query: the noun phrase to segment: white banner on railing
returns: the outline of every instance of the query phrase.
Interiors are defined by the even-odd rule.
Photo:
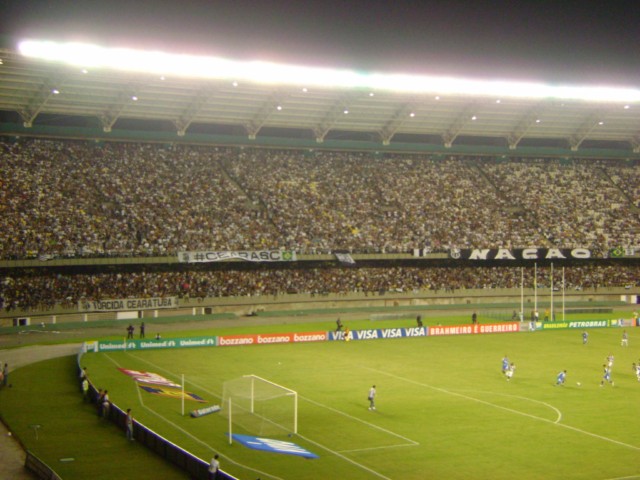
[[[182,263],[198,263],[215,262],[236,259],[255,262],[288,262],[297,260],[295,251],[281,250],[258,250],[256,251],[187,251],[178,253],[178,260]]]
[[[152,297],[150,298],[138,298],[116,299],[94,300],[82,300],[78,302],[78,310],[84,312],[124,311],[167,308],[176,308],[178,305],[178,297]]]

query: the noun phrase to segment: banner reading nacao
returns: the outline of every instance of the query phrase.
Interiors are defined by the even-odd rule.
[[[119,311],[129,311],[151,309],[174,308],[178,307],[178,301],[177,297],[153,297],[149,298],[137,298],[117,299],[95,300],[82,300],[78,302],[78,310],[82,312],[96,312]]]

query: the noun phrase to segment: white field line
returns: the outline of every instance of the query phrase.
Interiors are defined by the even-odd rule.
[[[407,442],[407,444],[395,444],[390,447],[401,446],[416,446],[420,443],[366,421],[348,414],[342,411],[321,403],[315,401],[307,397],[298,394],[298,398],[312,404],[348,418],[354,421],[362,423],[370,428],[378,430]],[[148,364],[159,370],[176,378],[179,378],[179,376],[147,360],[138,357],[134,357],[138,360]],[[222,398],[220,396],[193,382],[184,382],[189,383],[202,390],[218,398]]]
[[[341,415],[350,419],[354,421],[359,422],[366,425],[371,428],[381,431],[391,436],[402,439],[404,441],[408,443],[405,446],[416,446],[420,443],[393,432],[371,423],[361,419],[348,414],[342,411],[326,405],[320,403],[303,396],[299,396],[299,398],[317,406],[327,409],[337,414]],[[397,444],[392,445],[397,447]]]
[[[548,419],[498,405],[492,403],[459,393],[419,382],[410,379],[386,372],[368,367],[364,366],[362,368],[399,380],[409,383],[427,388],[450,395],[455,396],[513,413],[554,425],[588,436],[635,450],[640,451],[640,447],[629,444],[564,424],[554,421]]]
[[[375,447],[362,448],[358,449],[340,450],[339,453],[353,453],[369,451],[382,450],[387,450],[395,448],[404,448],[417,446],[412,444],[394,444],[396,445],[391,445]]]
[[[535,399],[515,395],[500,393],[484,391],[479,391],[469,390],[469,392],[474,393],[483,393],[492,395],[497,396],[509,397],[540,404],[547,407],[555,412],[557,416],[555,421],[552,423],[559,423],[562,419],[562,414],[560,410],[553,406],[545,402],[540,401]]]
[[[316,446],[342,459],[347,462],[380,478],[387,480],[392,480],[366,466],[356,462],[346,457],[338,452],[299,434],[297,436]],[[174,373],[159,366],[152,362],[133,355],[130,352],[128,355],[132,356],[136,359],[150,365],[155,369],[172,376],[173,377],[178,378],[179,376]],[[198,442],[214,450],[211,446],[201,441],[192,435],[182,429],[165,418],[157,412],[151,412],[160,417],[168,423],[174,426],[181,431]],[[249,469],[267,476],[271,478],[281,479],[265,473],[259,472],[246,466],[233,461],[226,456],[225,459],[236,465]],[[193,385],[208,393],[220,398],[219,396],[202,387],[190,382]],[[372,424],[367,424],[373,427],[376,426]],[[338,413],[343,413],[336,410],[333,410]],[[325,405],[316,404],[323,407]],[[139,391],[137,395],[141,395]],[[110,360],[116,363],[111,358]],[[350,417],[357,420],[355,417]],[[299,396],[298,396],[298,398],[304,398]],[[412,442],[416,444],[411,440],[408,441]],[[368,423],[363,421],[362,423]]]
[[[414,446],[419,445],[419,443],[371,423],[352,416],[341,411],[299,395],[298,398],[346,417],[364,424],[371,428],[379,430],[389,435],[394,436],[409,443],[403,444],[396,444],[384,447],[376,447],[379,448],[393,448],[403,446]],[[350,459],[341,453],[326,446],[314,441],[307,437],[297,434],[297,436],[314,445],[342,459],[347,462],[380,478],[387,480],[391,480],[390,478],[383,475],[380,472],[373,470],[366,466]],[[179,376],[149,361],[133,355],[130,352],[128,355],[133,356],[137,360],[148,364],[154,368],[174,377],[178,378]],[[192,382],[188,382],[193,385],[219,398],[219,396],[209,391],[205,388],[199,386]],[[210,448],[210,446],[196,439],[199,442]],[[164,419],[165,418],[153,411],[153,413]],[[235,462],[231,462],[244,467],[249,468]],[[180,427],[175,427],[177,428],[184,432]],[[165,419],[169,423],[173,425],[171,422]],[[186,434],[193,438],[190,434]]]
[[[208,448],[212,451],[217,453],[226,461],[239,467],[244,468],[257,474],[263,476],[276,480],[285,480],[280,477],[275,476],[270,474],[253,468],[235,461],[231,458],[218,452],[210,445],[193,435],[165,417],[145,405],[139,388],[137,388],[138,397],[141,405],[144,409],[156,416],[196,442]],[[105,354],[110,361],[120,368],[120,365],[112,358],[107,354]],[[150,362],[146,362],[152,365],[156,366]]]
[[[323,449],[329,452],[333,455],[340,458],[345,461],[361,469],[366,471],[379,478],[386,480],[391,480],[390,478],[384,475],[379,472],[359,463],[352,460],[341,453],[331,449],[304,436],[298,434],[299,437],[310,443],[315,445],[319,448]]]

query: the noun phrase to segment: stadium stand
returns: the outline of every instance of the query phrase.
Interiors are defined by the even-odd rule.
[[[312,254],[344,249],[351,252],[402,253],[425,247],[432,251],[466,248],[584,247],[605,253],[612,248],[633,246],[640,233],[636,167],[622,160],[606,162],[548,159],[489,159],[470,157],[433,158],[429,156],[340,152],[316,152],[133,143],[22,139],[1,141],[2,178],[0,197],[4,210],[0,239],[0,259],[114,256],[172,256],[183,250],[227,250],[277,248]]]

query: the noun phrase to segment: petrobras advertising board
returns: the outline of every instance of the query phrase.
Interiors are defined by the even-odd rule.
[[[556,322],[538,322],[542,329],[546,330],[551,329],[573,329],[596,328],[601,328],[612,327],[621,325],[620,320],[608,320],[591,320]]]

